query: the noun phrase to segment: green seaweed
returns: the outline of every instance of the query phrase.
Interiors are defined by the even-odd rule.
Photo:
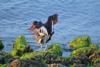
[[[69,43],[70,48],[76,49],[79,48],[83,47],[87,47],[91,44],[91,40],[89,36],[80,36],[71,41]]]
[[[22,35],[21,35],[17,37],[15,41],[14,45],[13,45],[15,50],[23,50],[24,49],[27,44],[28,46],[28,44],[24,36]]]
[[[47,53],[58,56],[62,56],[62,48],[61,48],[59,43],[55,43],[49,46],[47,51],[49,52]]]
[[[80,48],[75,50],[71,52],[71,56],[77,56],[84,55],[88,56],[95,52],[96,49],[94,49],[90,47],[82,47],[84,48]]]
[[[22,35],[21,35],[17,37],[13,45],[13,51],[12,49],[11,53],[13,56],[19,55],[19,56],[23,54],[23,51],[28,44],[24,36]]]

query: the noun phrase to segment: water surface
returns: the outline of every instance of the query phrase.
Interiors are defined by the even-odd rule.
[[[34,49],[37,48],[33,45],[37,45],[36,44],[32,36],[30,31],[28,29],[31,25],[32,21],[37,20],[44,22],[46,22],[46,21],[48,17],[49,16],[55,13],[58,13],[59,15],[59,22],[55,27],[55,33],[52,39],[49,43],[60,42],[58,43],[68,44],[69,41],[74,38],[80,35],[88,35],[92,37],[93,42],[100,42],[100,1],[98,0],[0,0],[0,37],[2,37],[3,42],[5,46],[5,49],[3,49],[7,51],[11,50],[13,42],[14,42],[15,38],[19,35],[25,35],[26,38],[30,45],[32,45]],[[65,46],[68,47],[68,45]]]

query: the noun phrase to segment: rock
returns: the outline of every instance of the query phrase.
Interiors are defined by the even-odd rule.
[[[26,45],[24,49],[23,48],[23,53],[32,52],[33,52],[33,50],[30,45]]]
[[[88,67],[84,64],[76,64],[76,63],[71,66],[73,67]]]
[[[23,63],[19,60],[17,59],[13,61],[12,61],[9,67],[23,67],[22,64]]]
[[[21,59],[29,59],[34,58],[38,56],[44,56],[45,55],[45,51],[34,51],[32,52],[23,54],[20,58]]]
[[[96,50],[93,54],[89,56],[89,58],[93,64],[100,63],[100,50]]]
[[[94,48],[94,49],[99,47],[97,45],[92,43],[92,44],[89,45],[89,47]]]
[[[89,56],[89,59],[95,58],[99,58],[100,56],[100,50],[96,50],[93,54]]]
[[[5,60],[4,56],[0,55],[0,64],[4,64],[5,62]]]
[[[92,66],[94,67],[100,67],[100,63],[97,63]]]
[[[0,64],[4,64],[9,62],[7,61],[11,58],[12,58],[9,53],[3,52],[5,51],[0,51]]]
[[[96,49],[94,49],[90,47],[85,47],[77,49],[73,51],[72,50],[71,56],[77,56],[84,55],[89,56],[94,53]]]
[[[48,67],[68,67],[61,64],[48,64]]]
[[[89,62],[89,58],[88,57],[84,55],[82,55],[75,57],[71,58],[71,61],[72,63],[83,64],[87,65]]]
[[[20,56],[25,53],[32,51],[32,50],[25,39],[25,37],[21,35],[22,36],[18,36],[16,39],[14,44],[13,45],[13,50],[11,52],[12,55],[15,56]]]
[[[4,47],[4,46],[1,39],[0,40],[0,49],[1,51]]]
[[[100,64],[100,57],[98,59],[97,57],[94,61],[94,64]]]
[[[47,50],[48,52],[48,54],[50,54],[58,56],[62,56],[62,47],[61,49],[60,44],[56,43],[51,45],[50,45]]]
[[[62,62],[62,59],[58,56],[60,55],[57,55],[50,53],[47,51],[34,51],[30,53],[26,53],[21,56],[20,59],[27,59],[25,60],[30,59],[36,61],[40,63],[50,63],[48,64],[53,63],[58,63]]]
[[[8,65],[6,64],[0,64],[0,67],[8,67]]]
[[[85,55],[81,55],[80,54],[79,59],[81,62],[81,64],[83,64],[87,65],[89,62],[89,58]]]
[[[10,67],[47,67],[47,65],[45,64],[39,63],[35,61],[29,60],[21,60],[17,59],[13,61],[12,61],[9,66]]]
[[[17,37],[13,46],[13,49],[18,50],[23,50],[24,49],[26,45],[28,45],[27,41],[26,41],[24,36],[22,35],[21,35]]]
[[[20,58],[21,59],[27,60],[30,59],[34,61],[37,61],[39,63],[46,63],[47,60],[45,54],[46,56],[46,52],[44,51],[34,51],[32,52],[23,54]]]
[[[71,64],[75,63],[80,64],[81,62],[78,57],[72,57],[71,60]]]
[[[77,49],[77,48],[86,47],[90,45],[91,44],[91,40],[89,36],[80,36],[71,41],[69,43],[70,48]]]

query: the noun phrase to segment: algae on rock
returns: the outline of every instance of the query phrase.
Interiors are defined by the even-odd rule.
[[[60,56],[62,56],[62,49],[60,45],[61,44],[55,43],[51,45],[48,47],[48,52],[53,55]]]
[[[28,44],[24,36],[22,35],[21,35],[17,37],[13,45],[13,50],[11,52],[12,55],[14,56],[18,54],[19,55],[20,55],[24,52],[23,51]]]
[[[80,36],[71,41],[69,43],[70,48],[77,49],[77,48],[86,47],[90,45],[91,44],[91,40],[89,36]]]

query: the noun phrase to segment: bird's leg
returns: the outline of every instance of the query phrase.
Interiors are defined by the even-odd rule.
[[[42,44],[40,44],[41,50],[42,48]]]
[[[44,51],[46,51],[47,47],[47,44],[45,42],[45,47]]]

